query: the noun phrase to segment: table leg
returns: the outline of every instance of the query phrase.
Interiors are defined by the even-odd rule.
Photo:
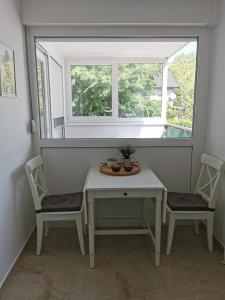
[[[160,265],[160,255],[161,237],[161,207],[162,195],[162,191],[157,191],[156,196],[155,216],[155,264],[158,268]]]
[[[94,198],[92,193],[90,191],[88,194],[88,216],[89,220],[88,224],[89,230],[89,256],[90,268],[94,268],[95,265],[94,260],[95,251],[94,250],[95,245],[94,244],[94,233],[95,229],[94,222]]]
[[[146,220],[145,222],[146,216],[146,198],[143,198],[142,201],[142,228],[146,228]]]

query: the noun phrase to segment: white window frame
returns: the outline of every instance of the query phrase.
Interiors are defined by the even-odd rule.
[[[125,125],[129,124],[136,125],[145,124],[160,125],[164,125],[166,121],[166,111],[164,107],[162,107],[166,105],[167,89],[166,83],[167,75],[167,59],[157,58],[138,58],[132,57],[126,58],[122,57],[114,58],[98,58],[94,57],[90,58],[81,57],[83,58],[67,58],[65,65],[66,92],[67,119],[67,125],[88,125],[92,124],[99,125],[104,125],[105,123],[113,125]],[[161,102],[162,104],[161,117],[143,118],[119,118],[118,113],[118,101],[119,103],[118,94],[118,65],[125,63],[137,63],[162,64],[163,70],[162,74],[163,78],[162,79],[163,83],[162,90],[162,98]],[[102,117],[96,116],[72,116],[72,101],[71,82],[71,78],[70,69],[71,65],[108,65],[112,66],[112,116],[106,116]]]
[[[121,25],[115,26],[97,26],[84,24],[84,26],[26,26],[26,40],[27,42],[29,74],[31,90],[32,112],[32,117],[35,122],[38,129],[40,125],[39,117],[38,97],[37,88],[35,42],[39,40],[44,41],[74,41],[93,40],[105,38],[114,40],[117,39],[138,39],[142,40],[157,39],[185,39],[196,38],[198,41],[198,48],[196,80],[195,95],[194,112],[193,135],[190,139],[184,138],[161,139],[157,138],[127,138],[126,142],[138,147],[193,147],[194,151],[193,166],[199,161],[199,155],[202,151],[203,138],[205,134],[205,126],[207,115],[208,84],[209,80],[209,63],[211,36],[210,30],[206,27],[186,26],[168,27],[143,25],[141,26],[125,26]],[[90,138],[86,139],[82,138],[52,139],[41,139],[39,129],[34,135],[36,151],[48,147],[53,148],[100,147],[115,147],[120,146],[123,141],[119,138]]]
[[[44,79],[44,84],[45,102],[45,106],[44,110],[45,118],[44,130],[46,138],[50,138],[52,135],[52,121],[51,103],[50,90],[49,67],[49,59],[48,55],[44,49],[37,43],[36,46],[36,54],[37,60],[39,60],[43,63]],[[40,116],[40,111],[39,113],[39,118]]]

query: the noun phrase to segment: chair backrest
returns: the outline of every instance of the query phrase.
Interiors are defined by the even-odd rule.
[[[48,194],[47,189],[46,183],[43,172],[43,161],[42,157],[39,155],[30,160],[26,163],[25,168],[28,179],[29,184],[32,194],[34,202],[35,208],[35,210],[40,210],[41,208],[41,203],[45,196]]]
[[[206,154],[202,154],[201,157],[201,163],[202,165],[197,183],[195,192],[203,197],[208,203],[209,208],[214,209],[216,204],[216,197],[215,197],[221,175],[223,174],[224,165],[224,161]]]

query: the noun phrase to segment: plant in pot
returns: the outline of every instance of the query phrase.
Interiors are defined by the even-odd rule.
[[[131,156],[134,152],[135,154],[136,149],[131,145],[123,145],[119,147],[119,150],[120,152],[123,156],[123,164],[124,168],[126,171],[130,171],[132,169]]]

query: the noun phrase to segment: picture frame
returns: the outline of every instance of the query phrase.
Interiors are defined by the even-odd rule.
[[[0,97],[6,97],[15,98],[17,95],[16,88],[15,67],[15,59],[14,50],[13,50],[7,46],[0,42]]]

